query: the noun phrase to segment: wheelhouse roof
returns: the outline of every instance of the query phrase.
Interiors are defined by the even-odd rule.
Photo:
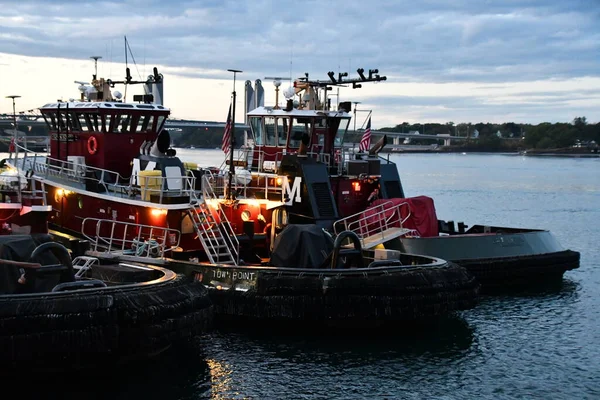
[[[62,111],[67,109],[71,110],[112,110],[116,109],[123,110],[137,110],[142,111],[153,110],[170,112],[170,109],[161,105],[156,104],[109,102],[85,102],[76,101],[72,102],[63,102],[49,103],[39,108],[42,111],[51,111],[58,110],[59,106]]]
[[[254,116],[272,116],[283,117],[287,116],[298,117],[328,117],[347,118],[351,118],[351,114],[341,111],[326,111],[320,110],[298,109],[293,109],[289,111],[286,111],[282,109],[275,109],[271,107],[259,107],[247,113],[247,115],[251,117]]]

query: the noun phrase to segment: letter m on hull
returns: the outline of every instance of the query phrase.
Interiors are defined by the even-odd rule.
[[[292,186],[285,177],[282,183],[283,195],[283,201],[289,207],[293,207],[290,211],[304,216],[301,223],[307,223],[306,216],[313,218],[314,223],[324,228],[329,228],[339,217],[337,207],[333,195],[327,168],[324,164],[315,162],[311,159],[303,160],[296,160],[296,174]]]
[[[293,184],[290,188],[289,180],[287,176],[284,176],[282,182],[282,201],[287,205],[292,205],[293,202],[301,203],[302,200],[301,195],[301,191],[302,177],[295,177]]]

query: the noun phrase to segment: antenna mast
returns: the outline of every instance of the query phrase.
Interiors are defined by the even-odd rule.
[[[94,60],[95,72],[93,76],[93,79],[96,80],[97,78],[97,65],[98,59],[100,59],[103,57],[99,56],[91,56],[90,58]]]

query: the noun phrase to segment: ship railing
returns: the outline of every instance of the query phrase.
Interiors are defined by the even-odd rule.
[[[295,154],[296,149],[289,153],[283,149],[274,153],[262,150],[244,149],[238,163],[246,166],[249,170],[261,173],[277,173],[284,155],[289,154]],[[338,174],[342,174],[343,162],[347,156],[349,158],[349,154],[343,147],[335,149],[334,156],[321,150],[321,146],[312,146],[310,151],[306,152],[306,156],[326,165],[329,169],[336,168]],[[227,165],[225,161],[223,165]],[[256,160],[253,159],[257,156]]]
[[[143,176],[137,175],[127,178],[117,172],[101,168],[86,165],[77,161],[57,159],[31,152],[20,146],[24,154],[15,160],[15,164],[22,171],[48,179],[57,178],[61,180],[83,186],[89,190],[108,193],[122,197],[134,197],[139,192],[143,200],[150,200],[152,194],[156,195],[152,200],[162,205],[166,197],[175,195],[185,197],[191,202],[193,198],[196,177],[187,175],[162,177],[158,176]],[[140,178],[144,179],[144,183],[139,186]]]
[[[220,221],[220,224],[223,229],[223,238],[227,246],[231,252],[237,266],[239,263],[239,251],[240,245],[236,234],[225,212],[222,207],[224,201],[230,201],[228,200],[219,199],[208,181],[209,177],[210,176],[206,175],[202,177],[202,192],[203,198],[206,204],[211,203],[217,214],[217,221]]]
[[[415,230],[403,228],[404,223],[409,219],[411,214],[409,204],[404,202],[398,204],[388,201],[366,209],[367,210],[346,217],[335,222],[333,226],[336,235],[344,231],[351,231],[357,234],[363,243],[368,238],[371,240],[377,240],[382,243],[392,239],[400,234],[407,234],[416,235]],[[403,217],[402,208],[406,210]]]
[[[39,182],[34,179],[31,171],[25,173],[19,168],[18,161],[8,159],[12,162],[12,166],[4,170],[0,177],[0,202],[7,203],[17,203],[22,204],[24,200],[28,200],[28,205],[36,205],[47,206],[46,194],[47,194],[44,182]]]
[[[25,176],[24,178],[20,177],[19,186],[21,189],[19,190],[20,194],[19,196],[23,199],[28,199],[32,205],[36,205],[47,206],[47,192],[45,186],[45,182],[34,180],[33,175]],[[20,184],[23,179],[24,183]]]
[[[252,164],[251,161],[253,149],[250,147],[242,147],[237,150],[237,154],[234,155],[234,166],[245,168]],[[230,155],[228,151],[225,157],[222,162],[219,168],[220,170],[224,170],[229,169]]]
[[[116,172],[100,168],[85,165],[77,161],[69,160],[66,161],[31,152],[21,147],[19,147],[25,150],[22,155],[16,162],[19,168],[27,173],[34,174],[40,177],[49,179],[58,178],[64,181],[91,186],[118,193],[127,193],[128,184],[127,179]]]
[[[23,199],[26,195],[24,188],[28,184],[26,179],[19,174],[15,174],[11,171],[4,171],[2,176],[0,174],[0,203],[9,204],[14,203],[16,207],[18,205],[22,205]]]
[[[222,170],[218,173],[214,173],[208,169],[201,178],[201,192],[203,193],[210,188],[215,198],[225,198],[226,194],[227,180],[227,174]],[[205,186],[209,186],[206,189]]]
[[[145,176],[138,174],[133,176],[127,189],[129,193],[135,193],[139,189],[142,200],[155,202],[159,204],[163,204],[167,197],[178,196],[185,198],[188,203],[193,203],[195,200],[195,193],[196,177],[192,175],[176,176]]]
[[[232,180],[232,191],[237,198],[251,198],[275,200],[281,200],[283,191],[282,182],[282,177],[274,173],[265,173],[255,173],[252,175],[245,175],[237,179],[235,175]],[[216,198],[228,198],[229,171],[225,170],[215,174],[208,170],[203,177],[202,184],[202,189],[206,186],[210,186]],[[249,171],[244,169],[244,173],[253,174]],[[240,171],[235,174],[240,176]],[[245,180],[251,176],[251,180]]]
[[[85,218],[82,223],[81,230],[82,235],[90,242],[90,250],[97,252],[109,252],[140,257],[163,258],[167,252],[178,249],[181,237],[180,231],[176,229],[114,220],[94,218]]]

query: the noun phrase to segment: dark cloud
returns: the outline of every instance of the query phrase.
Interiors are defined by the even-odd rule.
[[[600,76],[600,2],[596,0],[491,0],[487,1],[453,0],[348,2],[337,0],[306,0],[302,2],[218,0],[159,1],[155,0],[95,1],[90,0],[34,1],[3,0],[0,18],[0,53],[80,59],[87,59],[92,55],[102,55],[104,61],[124,62],[125,57],[123,36],[127,36],[137,64],[164,65],[170,73],[197,78],[229,78],[228,68],[242,69],[250,79],[272,75],[299,77],[308,71],[313,79],[326,79],[326,71],[347,71],[353,76],[358,67],[379,69],[390,81],[439,83],[454,82],[476,82],[480,90],[500,88],[507,82],[523,82]],[[594,93],[553,91],[549,88],[542,92],[511,94],[508,99],[492,100],[483,95],[456,96],[452,98],[395,96],[383,99],[368,99],[391,113],[398,112],[392,107],[420,108],[420,117],[435,116],[454,120],[483,111],[489,116],[510,114],[513,106],[525,118],[529,116],[543,119],[542,110],[546,106],[548,116],[561,107],[573,107],[573,101],[596,100]]]
[[[84,1],[6,1],[0,21],[0,52],[72,58],[85,58],[100,51],[113,60],[123,60],[122,39],[126,34],[136,54],[144,52],[147,63],[211,69],[224,69],[234,66],[257,73],[282,73],[294,68],[322,74],[329,70],[354,70],[360,66],[405,75],[411,80],[496,82],[540,78],[597,75],[599,70],[600,30],[597,26],[600,7],[598,1],[505,1],[472,2],[467,0],[414,2],[390,0],[361,3],[332,0],[327,1],[281,2],[268,0],[246,1],[132,1]]]

